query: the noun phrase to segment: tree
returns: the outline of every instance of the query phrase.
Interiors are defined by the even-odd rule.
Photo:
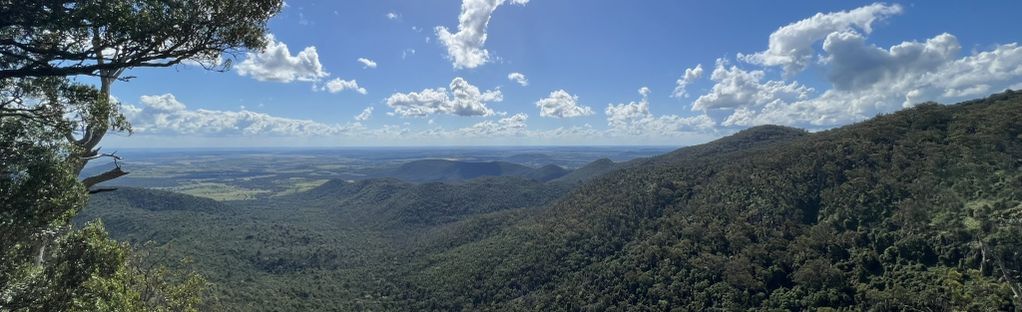
[[[0,79],[23,77],[33,77],[90,75],[108,79],[117,79],[124,69],[138,67],[169,67],[190,59],[210,68],[225,68],[229,63],[220,62],[220,54],[236,52],[243,48],[262,47],[265,43],[266,21],[282,8],[281,0],[88,0],[82,1],[60,0],[0,0],[0,63],[9,65],[0,70]]]
[[[119,159],[116,155],[100,153],[99,143],[108,131],[130,131],[130,127],[111,99],[111,87],[114,82],[129,80],[124,71],[139,67],[169,67],[188,61],[209,70],[226,70],[231,62],[223,56],[247,49],[261,49],[266,43],[266,22],[281,9],[282,0],[0,0],[0,219],[0,310],[134,310],[147,305],[138,302],[146,300],[130,287],[134,272],[126,267],[128,248],[109,239],[99,223],[75,231],[68,223],[86,203],[88,193],[99,191],[94,185],[128,174],[119,167],[78,181],[80,173],[89,161],[105,157]],[[97,86],[74,80],[81,75],[98,78]]]
[[[225,70],[231,65],[230,58],[223,58],[224,54],[233,54],[244,49],[260,49],[266,44],[266,21],[282,8],[282,0],[92,0],[80,1],[58,0],[0,0],[0,78],[17,89],[4,92],[17,96],[19,87],[49,77],[93,76],[99,78],[98,91],[89,105],[77,111],[77,119],[65,136],[73,147],[68,159],[79,174],[89,160],[115,155],[99,153],[98,145],[108,131],[128,129],[110,98],[113,82],[132,78],[122,76],[125,70],[138,67],[169,67],[187,61],[211,70]],[[25,106],[25,99],[17,97],[0,108],[7,114],[16,113],[34,119],[52,119],[60,116],[42,115],[38,107],[67,107],[66,103],[52,103],[60,97],[53,97],[34,106]],[[112,170],[83,179],[86,188],[128,174],[118,166]],[[78,86],[57,78],[58,89]]]

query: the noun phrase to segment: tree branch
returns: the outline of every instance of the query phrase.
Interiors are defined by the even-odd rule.
[[[116,154],[116,152],[112,153],[101,153],[103,154],[98,153],[99,148],[98,150],[97,148],[91,155],[85,155],[79,158],[85,161],[89,161],[100,158],[105,157],[109,157],[115,160],[120,160],[122,159],[118,156],[114,154]]]
[[[116,188],[97,188],[95,189],[91,189],[87,192],[90,194],[95,194],[105,192],[114,191],[118,189]]]
[[[123,171],[119,166],[106,172],[93,176],[83,179],[82,182],[85,186],[88,189],[97,184],[103,182],[111,180],[128,174],[130,172]]]

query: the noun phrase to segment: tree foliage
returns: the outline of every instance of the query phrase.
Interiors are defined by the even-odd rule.
[[[0,62],[0,78],[92,75],[107,78],[117,78],[125,69],[139,67],[167,67],[189,60],[202,64],[208,68],[224,68],[230,63],[224,63],[220,55],[244,48],[260,48],[265,45],[266,21],[281,9],[283,3],[278,0],[259,0],[255,1],[227,0],[7,0],[0,2]]]
[[[99,222],[80,229],[70,226],[70,220],[81,210],[94,185],[128,174],[118,165],[115,169],[79,180],[78,175],[89,161],[117,155],[101,153],[98,144],[109,131],[130,131],[130,126],[119,112],[111,94],[111,84],[123,78],[124,70],[140,67],[168,67],[189,60],[210,69],[223,69],[230,64],[220,56],[243,48],[258,49],[265,45],[266,21],[280,10],[281,0],[244,1],[236,0],[119,1],[42,1],[0,0],[0,166],[0,310],[92,311],[173,310],[194,310],[190,297],[201,283],[184,278],[180,287],[165,282],[154,288],[168,299],[150,300],[136,288],[141,273],[128,269],[129,248],[109,239]],[[83,75],[99,77],[98,86],[77,82],[74,77]]]

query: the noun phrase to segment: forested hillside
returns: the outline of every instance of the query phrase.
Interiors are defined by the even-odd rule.
[[[779,127],[756,127],[705,145],[683,149],[591,181],[531,218],[485,240],[438,253],[406,272],[414,277],[407,286],[417,297],[408,300],[412,309],[533,310],[710,310],[848,308],[855,310],[1011,310],[1017,308],[1022,248],[1022,94],[1010,92],[952,106],[928,104],[842,128],[813,134]]]
[[[563,195],[569,189],[559,185],[548,185],[534,180],[511,177],[486,177],[462,183],[450,184],[437,182],[417,184],[391,179],[376,179],[351,182],[336,179],[307,192],[263,200],[222,202],[176,193],[133,188],[122,188],[92,196],[89,205],[75,220],[79,225],[93,219],[102,219],[113,238],[132,243],[154,242],[153,259],[176,268],[197,271],[214,283],[215,300],[207,302],[218,310],[232,311],[331,310],[396,310],[405,291],[397,286],[401,278],[396,269],[419,258],[420,254],[450,248],[481,239]]]
[[[511,177],[480,178],[461,183],[413,183],[390,179],[355,181],[334,180],[310,191],[259,201],[214,202],[149,191],[129,189],[95,195],[83,215],[103,218],[116,238],[157,241],[170,260],[187,255],[214,284],[225,310],[541,310],[628,310],[651,311],[734,310],[804,310],[823,307],[856,310],[1011,310],[1020,307],[1018,292],[1022,266],[1022,93],[1009,92],[955,105],[926,104],[850,126],[816,133],[778,126],[756,126],[720,140],[621,165],[602,160],[577,170],[561,183]],[[174,209],[152,202],[172,202],[186,207]]]
[[[622,164],[615,163],[609,159],[603,158],[576,169],[562,176],[552,180],[552,182],[567,183],[571,184],[584,182],[619,168]]]

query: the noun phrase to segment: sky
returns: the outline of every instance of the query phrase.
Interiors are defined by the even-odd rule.
[[[133,80],[116,84],[112,90],[134,130],[132,135],[110,135],[103,143],[109,147],[256,147],[548,145],[688,145],[706,142],[755,125],[778,124],[818,131],[852,123],[928,101],[950,104],[1010,89],[1022,89],[1022,21],[1017,17],[1022,1],[932,1],[904,2],[816,1],[601,1],[563,0],[307,1],[289,0],[281,13],[269,22],[268,48],[224,57],[233,63],[228,72],[208,71],[193,65],[128,71]]]

